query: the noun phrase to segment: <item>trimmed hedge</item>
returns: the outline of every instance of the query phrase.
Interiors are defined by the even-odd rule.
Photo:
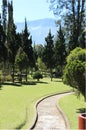
[[[64,71],[63,80],[64,83],[76,88],[77,88],[78,92],[82,94],[85,98],[86,100],[85,93],[85,76],[86,78],[85,73],[85,67],[86,63],[85,60],[85,56],[86,52],[85,49],[83,49],[78,47],[72,51],[71,52],[69,56],[67,58],[67,64]]]

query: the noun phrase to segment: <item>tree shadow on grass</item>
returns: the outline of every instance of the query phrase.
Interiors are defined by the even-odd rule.
[[[22,123],[15,128],[17,130],[23,129],[22,128],[26,123],[28,118],[28,114],[27,109],[26,107],[26,112],[25,119]]]
[[[22,87],[22,85],[35,85],[39,83],[44,84],[49,84],[47,82],[37,81],[27,81],[29,82],[22,81],[24,82],[19,83],[21,82],[13,82],[15,83],[10,82],[6,82],[2,83],[0,89],[1,89],[3,85],[8,85],[9,86],[10,85],[16,87]]]
[[[36,82],[32,81],[27,81],[29,82],[22,82],[22,85],[36,85]]]
[[[37,81],[29,81],[27,82],[22,82],[22,85],[35,85],[39,83],[44,84],[49,84],[47,82]]]
[[[36,85],[36,82],[30,81],[32,82],[23,82],[19,83],[21,82],[17,82],[11,83],[13,82],[7,82],[1,84],[3,85],[11,85],[17,87],[15,86],[20,87],[22,87],[22,85]]]
[[[21,87],[22,85],[21,84],[16,82],[15,83],[9,82],[5,82],[7,83],[2,83],[2,85],[9,85]]]
[[[77,113],[86,113],[86,108],[79,108],[78,110],[77,108]]]
[[[0,83],[0,90],[2,90],[2,86],[3,87]]]
[[[49,83],[47,82],[39,81],[35,81],[36,83],[47,84]]]

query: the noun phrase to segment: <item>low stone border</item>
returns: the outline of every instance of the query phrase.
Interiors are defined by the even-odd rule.
[[[67,93],[71,93],[75,91],[65,91],[67,92],[62,92],[53,94],[46,96],[43,98],[38,100],[36,103],[34,107],[35,107],[35,115],[34,120],[32,125],[29,129],[29,130],[33,130],[35,127],[36,123],[38,119],[38,114],[37,107],[40,102],[49,97],[53,96]],[[56,106],[59,110],[59,111],[64,119],[66,125],[68,129],[69,130],[70,128],[70,126],[66,116],[59,106],[56,105]]]

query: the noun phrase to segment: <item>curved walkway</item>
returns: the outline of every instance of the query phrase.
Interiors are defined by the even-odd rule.
[[[69,95],[67,94],[71,94],[74,92],[69,92],[71,93],[67,93],[51,96],[46,98],[39,103],[37,107],[38,117],[37,121],[33,130],[68,130],[70,129],[69,124],[66,117],[59,107],[58,103],[56,102],[60,101],[58,100],[64,96]]]

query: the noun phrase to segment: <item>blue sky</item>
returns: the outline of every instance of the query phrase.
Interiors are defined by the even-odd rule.
[[[38,19],[47,18],[55,18],[55,16],[54,16],[52,11],[49,11],[49,3],[47,3],[47,0],[13,0],[14,12],[14,21],[17,22],[23,22],[26,16],[26,19],[30,21]],[[0,4],[1,6],[1,1]]]

